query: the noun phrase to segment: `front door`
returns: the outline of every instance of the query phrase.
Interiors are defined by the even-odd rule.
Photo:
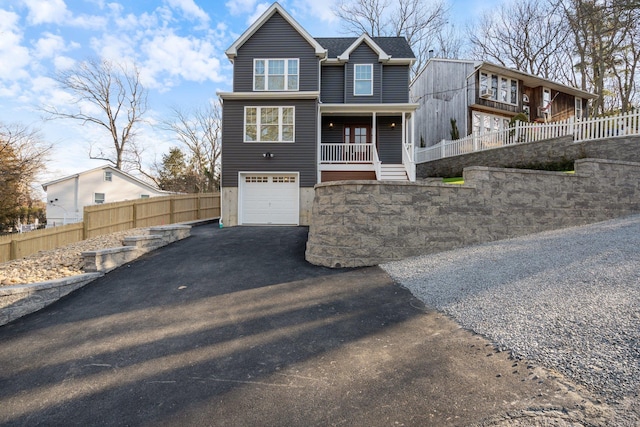
[[[346,144],[371,144],[371,125],[353,124],[351,125],[345,125],[344,130],[344,137],[343,142]],[[370,147],[359,146],[348,149],[350,153],[349,157],[351,161],[362,162],[368,162],[372,161]]]

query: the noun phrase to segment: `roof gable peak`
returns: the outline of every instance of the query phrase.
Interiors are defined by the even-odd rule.
[[[254,35],[256,31],[260,28],[276,13],[283,17],[315,50],[315,55],[322,58],[326,57],[327,51],[277,2],[275,2],[225,51],[228,58],[233,61],[237,54],[238,49],[250,38]]]
[[[380,62],[386,62],[392,57],[386,53],[368,34],[364,33],[353,42],[343,53],[338,56],[338,60],[343,61],[348,61],[351,53],[359,46],[364,42],[377,54]]]

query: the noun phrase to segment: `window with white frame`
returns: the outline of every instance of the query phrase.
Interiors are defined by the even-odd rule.
[[[94,203],[97,204],[101,204],[105,203],[105,198],[106,200],[105,193],[94,193]]]
[[[495,74],[484,72],[480,72],[480,94],[482,98],[489,99],[499,102],[512,105],[518,105],[519,93],[518,80]]]
[[[244,142],[294,142],[295,128],[295,108],[286,106],[288,107],[245,107],[244,130]]]
[[[373,95],[373,64],[354,64],[354,96],[369,96]]]
[[[510,120],[503,116],[489,114],[477,111],[473,111],[472,116],[472,130],[474,134],[483,134],[492,132],[501,131],[508,129]]]
[[[104,171],[104,181],[108,182],[112,182],[112,171]]]
[[[254,91],[297,91],[299,87],[299,59],[254,59]]]
[[[141,194],[140,197],[142,199],[147,199],[151,196],[147,194]]]
[[[575,97],[575,118],[579,120],[583,118],[583,102],[582,98],[578,97]]]

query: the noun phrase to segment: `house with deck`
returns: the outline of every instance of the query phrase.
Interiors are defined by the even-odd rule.
[[[458,138],[462,138],[468,135],[479,135],[500,132],[508,129],[511,121],[515,117],[524,122],[539,123],[551,123],[572,120],[578,120],[588,116],[588,101],[596,97],[591,93],[519,71],[487,62],[466,60],[431,58],[411,83],[411,100],[421,105],[415,114],[417,147],[429,147],[437,144],[443,140],[454,140],[456,132],[452,132],[455,123]]]
[[[410,69],[416,58],[403,37],[372,38],[365,34],[358,37],[313,38],[279,3],[274,3],[227,49],[226,54],[233,65],[233,91],[217,93],[222,103],[221,206],[224,225],[309,225],[315,185],[320,182],[357,179],[415,181],[414,144],[414,113],[418,105],[409,100]]]

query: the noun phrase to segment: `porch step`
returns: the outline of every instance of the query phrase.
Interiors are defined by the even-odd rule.
[[[406,170],[402,164],[381,164],[381,175],[378,180],[385,181],[408,181]]]

